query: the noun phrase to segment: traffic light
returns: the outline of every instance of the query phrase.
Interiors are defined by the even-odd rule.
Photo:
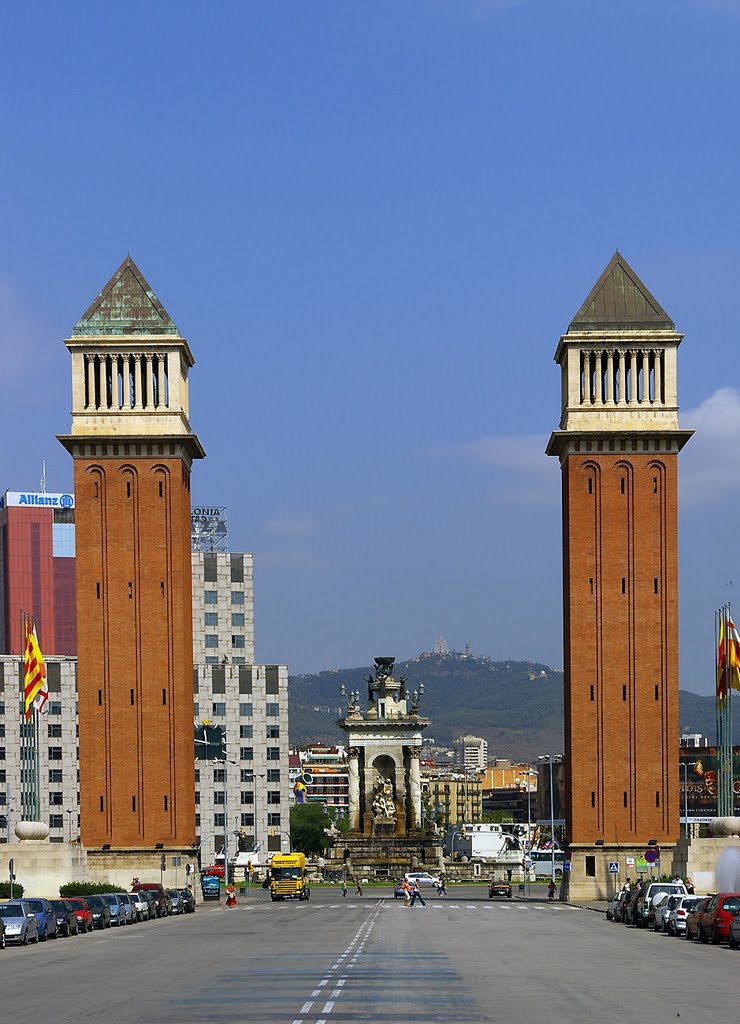
[[[161,861],[160,868],[162,872],[166,871],[167,867],[167,858],[166,854],[162,854],[161,857]]]

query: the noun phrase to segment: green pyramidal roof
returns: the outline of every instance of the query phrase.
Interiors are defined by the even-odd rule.
[[[676,330],[672,320],[617,250],[571,323],[568,331],[578,331],[619,329],[625,330],[665,329]]]
[[[138,335],[167,334],[179,336],[179,331],[131,257],[127,256],[90,306],[73,328],[73,335]]]

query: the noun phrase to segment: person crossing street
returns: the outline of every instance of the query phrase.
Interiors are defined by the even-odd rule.
[[[420,884],[418,879],[414,879],[412,885],[411,907],[413,907],[418,899],[422,906],[427,906],[421,892]]]

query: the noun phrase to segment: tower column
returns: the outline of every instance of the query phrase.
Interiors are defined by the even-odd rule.
[[[349,828],[353,831],[359,831],[361,824],[359,759],[361,750],[357,747],[350,747],[348,751],[349,789]]]
[[[627,397],[626,364],[625,351],[620,349],[618,353],[618,371],[619,375],[618,388],[618,405],[622,406],[626,405]]]
[[[661,354],[659,350],[653,350],[654,397],[654,404],[662,404],[662,388],[661,365]]]

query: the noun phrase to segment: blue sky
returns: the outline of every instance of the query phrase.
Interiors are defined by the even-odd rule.
[[[552,359],[558,339],[617,246],[687,336],[678,355],[681,420],[698,432],[681,457],[680,600],[681,686],[703,692],[711,690],[713,608],[740,595],[736,509],[740,492],[740,382],[738,378],[740,0],[519,0],[333,0],[204,4],[19,4],[5,9],[0,64],[3,103],[0,224],[0,429],[4,438],[0,489],[34,488],[46,457],[50,489],[71,486],[71,463],[53,436],[70,428],[69,364],[62,338],[129,251],[192,346],[191,419],[209,454],[192,475],[195,503],[228,505],[231,547],[255,552],[257,657],[302,671],[366,663],[379,652],[411,657],[442,633],[450,646],[562,666],[559,470],[543,449],[559,418],[559,372]]]

